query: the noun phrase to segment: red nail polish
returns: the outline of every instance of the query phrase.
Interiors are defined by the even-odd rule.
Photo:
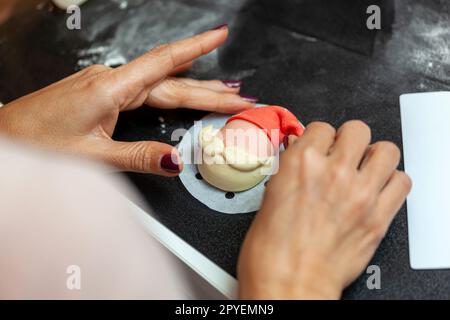
[[[224,80],[222,81],[227,87],[232,88],[240,88],[242,84],[242,81],[238,80]]]
[[[170,173],[178,173],[180,172],[180,168],[179,166],[177,157],[171,153],[163,156],[161,159],[160,165],[162,169]]]
[[[245,95],[240,95],[240,96],[244,101],[252,103],[256,103],[258,100],[259,99],[251,96]]]
[[[226,23],[219,25],[209,30],[217,30],[224,29],[228,28],[228,24]]]

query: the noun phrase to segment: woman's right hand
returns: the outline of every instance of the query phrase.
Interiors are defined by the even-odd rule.
[[[262,207],[248,233],[242,248],[238,269],[241,299],[287,299],[340,298],[342,292],[366,267],[411,188],[411,181],[405,173],[396,170],[400,160],[400,150],[391,142],[380,142],[370,145],[371,135],[369,127],[360,121],[351,121],[346,123],[337,131],[326,123],[311,123],[302,137],[290,143],[287,151],[281,155],[279,172],[270,179]]]

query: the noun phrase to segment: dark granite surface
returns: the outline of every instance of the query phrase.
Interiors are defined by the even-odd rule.
[[[112,66],[127,62],[156,44],[184,37],[224,22],[230,22],[231,38],[219,51],[201,59],[189,75],[198,78],[244,79],[243,92],[257,96],[265,103],[287,106],[306,124],[314,120],[325,120],[337,126],[350,119],[362,119],[372,126],[374,139],[389,139],[401,145],[401,134],[398,98],[401,93],[450,89],[450,3],[445,0],[402,0],[394,1],[334,0],[237,1],[178,0],[170,1],[119,0],[99,1],[91,0],[82,7],[82,31],[68,31],[65,27],[66,15],[43,1],[31,1],[0,28],[0,101],[6,102],[44,86],[92,63],[105,63]],[[179,180],[139,174],[128,174],[129,178],[137,187],[164,224],[234,276],[240,244],[255,214],[225,215],[212,211],[190,196]],[[406,211],[404,206],[370,264],[378,264],[382,272],[382,290],[368,290],[366,286],[367,275],[362,275],[345,293],[344,297],[351,299],[376,298],[450,298],[450,271],[412,271],[409,266]],[[179,127],[188,128],[205,113],[185,110],[165,111],[145,108],[121,115],[115,135],[116,139],[131,141],[143,139],[170,142],[170,132]],[[363,9],[370,4],[378,4],[383,8],[382,32],[366,31]],[[163,117],[167,128],[161,129],[158,117]]]

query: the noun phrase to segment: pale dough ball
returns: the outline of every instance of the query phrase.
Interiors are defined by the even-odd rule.
[[[247,190],[259,184],[271,171],[274,159],[274,148],[266,133],[258,127],[246,121],[240,120],[236,120],[229,123],[220,130],[215,129],[210,126],[205,128],[200,132],[199,137],[202,154],[202,163],[198,165],[198,169],[203,178],[212,185],[222,190],[236,192]]]

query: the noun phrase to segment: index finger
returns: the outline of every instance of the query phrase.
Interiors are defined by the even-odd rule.
[[[118,85],[124,88],[128,88],[133,87],[142,89],[149,87],[169,75],[174,69],[214,50],[224,43],[228,35],[228,27],[225,25],[218,29],[210,30],[200,34],[169,44],[161,45],[153,49],[135,60],[112,71],[116,75],[115,80],[119,79],[121,81],[113,81]]]
[[[329,124],[324,122],[313,122],[308,124],[304,133],[302,136],[296,139],[292,146],[287,149],[289,150],[293,150],[297,152],[303,149],[308,147],[312,147],[320,153],[324,155],[328,155],[329,149],[333,144],[335,140],[336,132],[335,128]]]

